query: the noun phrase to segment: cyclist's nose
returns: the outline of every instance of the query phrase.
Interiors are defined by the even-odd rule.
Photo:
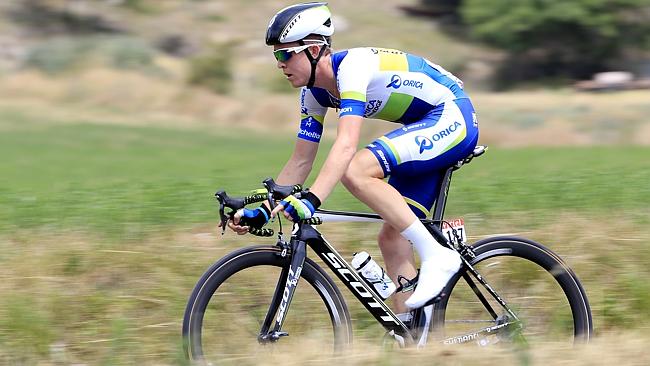
[[[282,69],[286,67],[286,64],[283,62],[278,60],[276,64],[277,68]]]

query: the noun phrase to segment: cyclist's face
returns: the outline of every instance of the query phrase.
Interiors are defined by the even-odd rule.
[[[315,45],[297,53],[293,52],[286,52],[279,58],[283,60],[277,60],[277,67],[282,70],[283,73],[292,86],[297,88],[307,85],[311,71],[311,65],[305,53],[310,51],[311,48],[319,48]],[[288,43],[274,46],[274,51],[277,50],[302,46],[296,42],[293,43]]]

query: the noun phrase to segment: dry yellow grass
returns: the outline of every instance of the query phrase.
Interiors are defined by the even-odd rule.
[[[112,352],[118,352],[119,360],[131,359],[142,364],[171,364],[180,354],[180,330],[183,307],[192,287],[207,266],[232,250],[253,243],[270,243],[266,240],[218,234],[212,224],[152,236],[142,243],[108,243],[91,235],[75,233],[51,233],[44,230],[17,232],[0,240],[4,263],[0,271],[0,299],[33,299],[27,316],[46,321],[34,327],[45,326],[52,330],[47,347],[58,349],[61,355],[28,355],[31,359],[47,363],[59,356],[71,362],[93,363],[106,358]],[[359,329],[359,322],[371,321],[353,297],[343,289],[344,295],[355,320],[355,345],[351,352],[335,358],[321,348],[317,337],[300,339],[296,351],[290,352],[280,347],[236,361],[239,365],[276,364],[280,362],[293,365],[337,363],[343,365],[426,363],[443,365],[544,364],[589,365],[603,364],[644,365],[650,363],[650,354],[645,346],[650,339],[650,331],[642,320],[627,331],[625,323],[616,323],[616,318],[607,318],[605,306],[613,293],[620,312],[628,311],[626,289],[617,287],[623,278],[648,273],[635,258],[650,240],[649,228],[636,226],[623,216],[596,219],[567,213],[519,235],[536,239],[550,247],[564,258],[581,278],[591,302],[596,337],[592,343],[574,348],[563,344],[539,344],[523,355],[507,347],[445,347],[433,345],[424,350],[386,348],[382,343],[382,327]],[[362,249],[379,258],[375,241],[378,225],[322,225],[322,232],[348,259],[353,252]],[[489,234],[511,232],[512,228],[526,227],[524,218],[514,218],[486,227],[470,218],[466,222],[472,241]],[[10,356],[10,346],[32,342],[35,336],[23,331],[13,334],[13,340],[0,347],[0,358]],[[6,309],[0,309],[0,316],[7,316]],[[130,345],[115,349],[115,343]],[[635,314],[640,319],[648,314]],[[522,361],[525,355],[530,363]]]
[[[325,355],[317,342],[307,339],[298,348],[290,350],[281,347],[260,357],[253,356],[249,359],[237,360],[237,364],[266,365],[326,365],[330,364],[345,365],[402,365],[409,364],[454,365],[584,365],[646,365],[650,363],[650,355],[645,346],[650,339],[648,334],[632,332],[625,334],[610,334],[599,337],[589,344],[574,346],[555,344],[540,345],[525,351],[518,350],[505,346],[499,346],[480,348],[474,345],[456,346],[445,346],[431,345],[424,349],[398,349],[364,341],[356,343],[351,351],[340,356]]]
[[[108,121],[133,125],[166,124],[176,127],[209,126],[219,129],[235,127],[263,131],[271,131],[288,136],[294,135],[298,119],[298,94],[275,94],[253,93],[248,96],[223,96],[213,94],[201,89],[188,87],[181,82],[182,66],[172,65],[175,74],[169,80],[145,76],[137,73],[98,68],[88,69],[71,78],[50,78],[36,72],[24,72],[4,77],[0,87],[1,105],[22,109],[26,114],[31,110],[46,110],[63,121],[104,123]],[[523,91],[503,93],[474,93],[473,97],[481,127],[481,142],[490,145],[511,147],[530,146],[581,146],[599,144],[650,144],[649,91],[633,91],[603,94],[588,94],[566,90],[558,92],[546,91]],[[367,141],[395,128],[395,124],[379,121],[368,121],[365,126],[363,139]],[[330,110],[326,123],[326,137],[333,138],[336,132],[336,113]]]
[[[646,144],[650,137],[648,130],[650,123],[648,100],[650,100],[650,91],[644,90],[595,94],[591,93],[581,93],[569,90],[558,91],[522,91],[503,93],[479,93],[473,97],[478,112],[481,125],[481,137],[486,144],[494,143],[504,146],[569,146],[582,145],[628,143]]]

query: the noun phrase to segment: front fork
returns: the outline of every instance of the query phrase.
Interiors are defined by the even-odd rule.
[[[288,333],[281,330],[293,297],[299,281],[306,256],[306,242],[294,238],[289,245],[290,247],[290,264],[282,269],[271,303],[258,337],[258,341],[263,344],[276,341],[283,336],[288,336]],[[285,247],[280,255],[288,255]],[[275,323],[271,326],[274,320],[275,317]]]

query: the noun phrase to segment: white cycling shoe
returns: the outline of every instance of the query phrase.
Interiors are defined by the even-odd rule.
[[[457,273],[460,268],[462,262],[460,256],[457,252],[448,249],[432,260],[421,263],[419,278],[417,286],[413,294],[405,301],[405,305],[411,309],[421,308],[427,302],[435,297],[439,296],[441,292],[453,275]]]

